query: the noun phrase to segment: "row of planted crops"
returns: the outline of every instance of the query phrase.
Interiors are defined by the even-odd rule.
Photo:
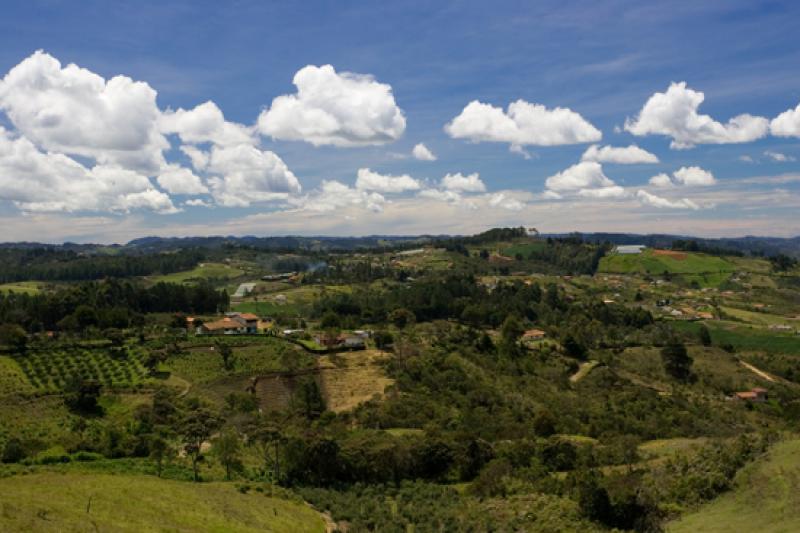
[[[15,359],[32,386],[42,392],[59,392],[76,376],[86,379],[96,380],[106,387],[117,388],[132,387],[142,382],[147,377],[147,372],[141,362],[142,355],[139,350],[128,348],[99,348],[95,349],[77,348],[63,348],[50,350],[32,351]]]

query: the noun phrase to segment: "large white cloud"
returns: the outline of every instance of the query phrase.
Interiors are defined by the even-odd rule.
[[[684,209],[698,210],[700,206],[694,202],[686,198],[684,198],[677,200],[671,200],[646,192],[648,191],[640,190],[637,193],[637,198],[644,204],[657,208]]]
[[[635,145],[631,145],[627,147],[618,147],[591,145],[584,153],[581,158],[582,161],[595,161],[601,163],[633,164],[644,163],[658,163],[659,161],[655,155]]]
[[[293,82],[297,89],[296,94],[278,96],[274,99],[270,108],[263,111],[258,120],[258,130],[263,134],[277,139],[306,141],[316,146],[325,145],[348,147],[378,145],[390,142],[400,138],[405,130],[406,122],[402,111],[396,104],[390,85],[380,83],[370,76],[345,72],[337,73],[331,65],[316,66],[310,65],[301,69],[295,74]]]
[[[441,180],[441,187],[446,190],[458,192],[468,192],[472,193],[485,192],[486,188],[478,173],[473,173],[465,176],[460,173],[452,174],[447,173]]]
[[[361,207],[373,212],[381,212],[386,202],[385,197],[376,192],[356,189],[334,180],[324,180],[319,188],[312,191],[307,196],[290,198],[289,203],[305,210],[316,212],[328,212],[347,207]]]
[[[407,191],[420,190],[420,184],[417,180],[406,174],[398,176],[380,174],[373,171],[368,168],[360,168],[357,173],[356,189],[375,191],[381,193],[401,193]]]
[[[696,166],[691,166],[687,167],[682,167],[673,173],[673,178],[677,183],[688,186],[710,186],[715,184],[716,180],[711,172],[708,171]]]
[[[787,110],[779,115],[770,122],[770,131],[772,135],[786,137],[800,137],[800,103],[796,108]]]
[[[415,159],[419,160],[428,161],[434,161],[438,158],[428,149],[426,145],[422,143],[417,143],[414,147],[412,151],[412,155]]]
[[[766,118],[743,114],[733,117],[725,125],[708,116],[696,112],[704,99],[704,93],[687,88],[686,82],[671,83],[666,92],[653,94],[644,105],[636,118],[626,120],[625,129],[634,135],[641,136],[653,134],[665,135],[672,138],[671,147],[678,149],[690,148],[697,144],[719,144],[749,142],[766,136],[770,122]]]
[[[253,144],[254,140],[251,129],[239,124],[226,121],[222,112],[214,102],[208,101],[190,110],[179,109],[175,111],[169,110],[163,113],[159,120],[162,133],[171,133],[178,134],[182,142],[190,144],[196,144],[209,142],[222,146],[227,146],[239,144]]]
[[[162,151],[170,146],[158,129],[159,110],[156,104],[156,92],[147,83],[135,81],[125,76],[115,76],[107,81],[95,73],[72,64],[63,67],[57,59],[41,51],[37,51],[9,71],[0,83],[0,107],[7,115],[17,130],[34,143],[48,151],[91,158],[104,165],[114,165],[146,173],[157,172],[164,164]]]
[[[147,177],[134,171],[111,165],[99,165],[88,168],[64,154],[40,151],[31,141],[21,136],[14,136],[0,126],[0,198],[12,201],[21,210],[35,212],[66,212],[89,211],[125,212],[136,209],[145,209],[165,213],[174,213],[176,209],[169,197],[155,188]]]
[[[208,156],[207,172],[213,176],[209,181],[214,198],[219,204],[230,207],[245,207],[255,203],[279,200],[285,200],[291,194],[300,194],[301,186],[296,177],[275,153],[261,150],[249,145],[243,144],[234,146],[213,146]]]
[[[465,139],[475,142],[489,141],[509,143],[513,146],[535,145],[546,146],[573,144],[599,141],[602,136],[601,132],[577,113],[567,108],[559,108],[549,109],[540,104],[530,103],[520,99],[510,104],[507,110],[477,101],[472,101],[449,123],[445,126],[445,130],[451,137]]]
[[[547,189],[558,192],[565,191],[576,191],[580,189],[607,187],[615,186],[615,183],[604,174],[602,167],[599,163],[592,161],[585,161],[576,164],[552,176],[548,177],[545,183]]]
[[[159,184],[163,189],[172,194],[195,195],[209,192],[207,187],[198,176],[188,169],[177,165],[169,165],[158,175],[157,180]]]

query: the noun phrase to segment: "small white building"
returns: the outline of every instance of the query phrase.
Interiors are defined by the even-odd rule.
[[[636,254],[640,254],[647,247],[644,245],[635,244],[637,245],[617,245],[614,251],[619,254],[626,255]]]

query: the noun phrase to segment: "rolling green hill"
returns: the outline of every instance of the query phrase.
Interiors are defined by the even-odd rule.
[[[0,531],[48,531],[57,532],[99,531],[140,532],[158,531],[275,532],[322,532],[326,529],[320,515],[303,503],[268,497],[255,491],[241,494],[232,483],[212,483],[194,484],[145,476],[125,476],[49,471],[13,476],[0,479]]]
[[[757,530],[765,533],[792,532],[800,530],[800,514],[797,510],[800,506],[800,440],[790,440],[776,445],[766,457],[744,468],[737,476],[735,490],[722,496],[711,503],[671,524],[667,529],[670,533],[682,533],[723,532]]]

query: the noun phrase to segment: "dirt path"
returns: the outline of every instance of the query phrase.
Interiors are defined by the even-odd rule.
[[[601,363],[595,360],[591,360],[580,364],[578,371],[569,378],[570,383],[577,383],[585,377],[595,368]]]
[[[746,362],[740,360],[739,362],[742,366],[764,379],[770,382],[776,383],[778,381],[772,376],[761,370]]]

